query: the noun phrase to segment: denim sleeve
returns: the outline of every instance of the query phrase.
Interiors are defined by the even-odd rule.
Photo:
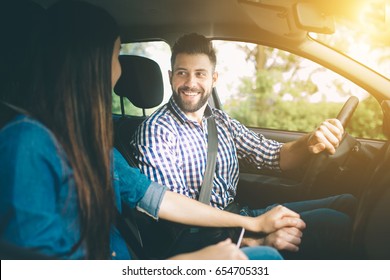
[[[137,169],[130,167],[121,154],[114,148],[114,184],[117,194],[119,191],[119,199],[117,196],[117,201],[124,203],[132,208],[136,208],[140,211],[145,213],[157,219],[159,208],[166,190],[166,188],[151,181]]]
[[[164,187],[154,182],[152,182],[149,187],[144,196],[140,201],[137,206],[137,210],[141,212],[145,213],[157,220],[158,218],[158,214],[160,207],[160,205],[167,189],[167,188]]]

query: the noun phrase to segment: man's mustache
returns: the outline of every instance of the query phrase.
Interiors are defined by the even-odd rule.
[[[196,87],[181,86],[183,87],[179,87],[178,90],[179,91],[184,91],[197,92],[201,92],[201,89],[200,89]]]

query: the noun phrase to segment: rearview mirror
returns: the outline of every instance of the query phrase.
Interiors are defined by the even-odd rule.
[[[307,31],[312,32],[320,33],[331,34],[335,32],[335,26],[334,19],[332,15],[328,15],[323,11],[316,5],[312,3],[306,2],[300,2],[295,5],[294,14],[296,23],[298,27]]]

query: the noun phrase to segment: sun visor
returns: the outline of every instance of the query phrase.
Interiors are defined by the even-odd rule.
[[[300,2],[296,4],[294,9],[295,21],[298,27],[307,31],[312,32],[328,34],[331,34],[335,32],[335,26],[334,17],[328,14],[317,5],[313,3],[307,2]]]
[[[329,6],[318,0],[303,1],[291,0],[238,0],[238,2],[244,10],[259,27],[274,34],[291,37],[295,37],[304,35],[308,32],[313,32],[329,34],[334,33],[335,29],[335,25],[333,15],[333,9],[328,10]]]
[[[237,0],[244,10],[250,17],[260,28],[271,32],[275,34],[281,35],[285,35],[291,33],[290,25],[289,21],[291,20],[288,16],[288,11],[285,7],[274,5],[268,3],[264,4],[263,1],[249,0]]]

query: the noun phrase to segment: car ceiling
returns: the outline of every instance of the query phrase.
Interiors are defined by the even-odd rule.
[[[261,26],[261,20],[254,21],[245,10],[240,0],[130,0],[126,1],[122,0],[84,0],[93,3],[104,8],[115,17],[121,28],[121,33],[122,41],[126,42],[137,41],[142,41],[154,39],[162,39],[170,43],[182,34],[196,31],[207,36],[216,38],[252,40],[255,38],[264,38],[270,35],[276,31],[266,29],[279,28],[283,25],[287,25],[287,29],[280,32],[284,35],[291,33],[287,24],[281,24],[277,19],[280,18],[280,11],[274,7],[267,9],[260,16],[268,15],[264,21],[269,26]],[[265,6],[275,6],[280,7],[285,6],[290,8],[298,0],[263,0]],[[56,0],[33,0],[46,8],[57,1]],[[275,24],[268,21],[276,18]],[[255,0],[248,1],[256,5]],[[275,17],[270,15],[275,13]]]
[[[362,66],[352,62],[341,55],[334,56],[334,52],[325,48],[309,39],[306,30],[297,24],[294,9],[298,3],[311,3],[320,9],[320,19],[323,14],[328,16],[347,16],[355,10],[358,3],[362,3],[369,0],[243,0],[83,0],[105,8],[116,19],[121,29],[121,39],[123,43],[156,40],[164,40],[170,44],[174,43],[179,36],[191,32],[196,32],[212,38],[220,39],[237,40],[252,42],[282,49],[313,60],[348,78],[380,98],[388,95],[387,89],[390,82],[369,71]],[[32,0],[47,8],[58,0]],[[334,63],[327,63],[332,59]],[[321,56],[316,55],[321,52]]]
[[[320,14],[314,17],[321,26],[322,17],[346,16],[358,7],[358,3],[362,3],[369,0],[270,0],[83,0],[102,7],[115,17],[121,28],[121,38],[123,42],[145,41],[155,39],[161,39],[171,43],[183,34],[195,31],[209,37],[250,41],[261,43],[274,42],[285,39],[297,42],[305,39],[307,32],[297,21],[296,7],[300,4],[309,4],[316,7],[314,13]],[[33,0],[46,8],[58,0]],[[314,19],[310,13],[309,18]]]

